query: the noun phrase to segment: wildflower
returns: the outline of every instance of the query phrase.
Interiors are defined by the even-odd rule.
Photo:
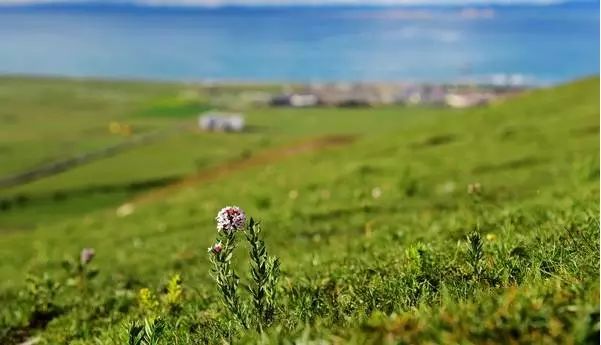
[[[182,299],[183,290],[182,285],[182,280],[180,274],[174,274],[170,279],[167,285],[167,292],[165,296],[164,294],[164,299],[167,304],[171,309],[175,309],[179,307]]]
[[[377,187],[376,187],[372,189],[371,194],[374,199],[377,199],[381,197],[382,193],[382,192],[381,188]]]
[[[82,265],[86,265],[87,264],[92,260],[95,255],[95,252],[93,248],[83,248],[80,255],[80,261]]]
[[[116,215],[119,217],[125,217],[131,215],[134,211],[135,208],[133,204],[129,203],[126,203],[119,207],[116,211]]]
[[[141,308],[147,313],[152,314],[156,311],[159,306],[159,303],[155,295],[147,288],[141,288],[138,292],[138,302]]]
[[[290,199],[294,200],[298,198],[299,194],[297,190],[291,190],[288,195]]]
[[[489,233],[486,235],[486,239],[489,241],[493,241],[496,240],[497,237],[496,236],[494,233]]]
[[[213,246],[208,248],[208,251],[209,253],[218,254],[223,250],[223,246],[221,242],[218,242],[213,245]]]
[[[479,182],[475,182],[477,183],[472,183],[468,185],[467,190],[468,194],[479,194],[481,191],[481,186]]]
[[[121,125],[119,122],[113,121],[109,123],[108,129],[111,134],[119,134],[121,130]]]
[[[246,215],[243,210],[236,206],[228,206],[221,209],[218,214],[216,218],[218,232],[223,231],[227,234],[230,234],[236,231],[243,230],[246,222]]]

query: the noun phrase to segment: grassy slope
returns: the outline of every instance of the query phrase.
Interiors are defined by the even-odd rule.
[[[292,109],[250,109],[246,117],[252,131],[241,135],[200,133],[192,129],[152,144],[45,179],[22,186],[0,191],[0,199],[10,200],[10,208],[0,212],[0,229],[29,229],[102,208],[113,208],[145,190],[144,185],[160,184],[267,148],[321,135],[338,133],[373,134],[387,132],[403,125],[399,118],[432,114],[436,110],[420,109],[385,108],[375,111],[368,109],[345,110],[329,109],[296,110]],[[197,113],[205,108],[209,90],[192,85],[153,84],[44,79],[21,79],[1,78],[0,83],[0,100],[6,104],[0,111],[0,175],[18,172],[41,163],[63,158],[116,143],[127,139],[107,132],[108,125],[112,120],[128,123],[139,133],[164,129],[180,123],[188,123],[193,129]]]
[[[19,78],[1,77],[0,82],[0,100],[4,105],[0,111],[0,146],[2,150],[0,169],[1,174],[16,172],[45,161],[103,146],[110,143],[117,142],[123,138],[109,134],[107,128],[110,121],[130,121],[134,111],[159,95],[167,93],[175,94],[177,87],[168,85],[85,81],[53,79]],[[134,124],[143,129],[156,128],[161,122],[145,119]]]
[[[226,334],[227,320],[209,276],[205,249],[214,237],[213,216],[222,205],[238,204],[263,222],[270,250],[281,257],[283,263],[282,304],[278,326],[268,331],[268,339],[325,339],[334,343],[381,343],[385,340],[440,343],[473,342],[583,342],[598,331],[598,307],[599,117],[598,78],[547,90],[537,91],[502,104],[465,112],[427,112],[418,117],[403,117],[365,122],[361,114],[332,114],[335,123],[314,125],[325,113],[300,112],[278,111],[288,121],[301,121],[294,129],[282,125],[282,131],[329,131],[342,122],[345,127],[337,130],[376,133],[377,128],[388,127],[387,135],[366,135],[351,147],[304,155],[239,173],[196,188],[187,189],[163,201],[139,206],[132,215],[123,218],[101,211],[43,226],[35,231],[7,233],[0,237],[0,275],[9,312],[2,313],[6,324],[27,323],[27,304],[13,298],[14,288],[22,285],[24,271],[45,272],[61,278],[60,258],[76,255],[83,246],[94,246],[98,254],[94,264],[102,271],[90,288],[94,304],[73,305],[68,287],[57,298],[58,303],[74,307],[51,321],[43,335],[52,342],[99,340],[109,344],[123,334],[122,320],[141,317],[147,312],[140,308],[133,297],[138,288],[147,287],[159,294],[168,276],[178,271],[184,278],[185,299],[180,314],[168,316],[170,343],[216,342]],[[476,229],[485,239],[484,275],[473,277],[466,261],[465,235]],[[481,196],[466,194],[466,185],[477,181],[483,186]],[[253,121],[267,123],[272,113],[250,114]],[[381,112],[396,114],[396,109],[371,110],[378,120]],[[240,340],[256,344],[253,334],[246,334]],[[381,198],[372,198],[374,189],[381,189]]]

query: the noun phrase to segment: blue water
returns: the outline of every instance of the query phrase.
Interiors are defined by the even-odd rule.
[[[454,81],[463,78],[485,79],[498,74],[515,74],[530,82],[553,83],[599,73],[599,3],[535,7],[490,7],[477,13],[462,12],[462,8],[309,8],[229,8],[206,10],[182,10],[117,6],[75,6],[28,8],[0,8],[0,74],[38,74],[176,80],[325,81],[345,80]]]

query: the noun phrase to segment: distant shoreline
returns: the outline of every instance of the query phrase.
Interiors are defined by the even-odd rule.
[[[490,86],[495,84],[488,82],[474,82],[422,80],[327,80],[312,81],[292,80],[260,80],[219,78],[175,79],[148,78],[138,77],[128,77],[96,76],[92,75],[86,76],[80,76],[53,74],[0,73],[0,80],[5,79],[44,80],[57,80],[91,82],[102,82],[147,83],[152,84],[185,85],[218,86],[282,86],[286,85],[293,86],[301,86],[319,84],[362,84],[401,85],[405,84],[420,85],[463,85]],[[564,84],[593,77],[600,77],[598,73],[578,76],[565,80],[549,83],[542,83],[524,84],[523,87],[544,87]]]

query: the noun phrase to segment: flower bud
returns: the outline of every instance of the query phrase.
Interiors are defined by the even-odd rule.
[[[209,253],[218,254],[223,250],[223,246],[221,242],[218,242],[213,245],[213,246],[208,248],[208,251]]]
[[[83,248],[80,255],[80,261],[82,265],[86,265],[87,264],[94,258],[95,254],[95,252],[93,248]]]

